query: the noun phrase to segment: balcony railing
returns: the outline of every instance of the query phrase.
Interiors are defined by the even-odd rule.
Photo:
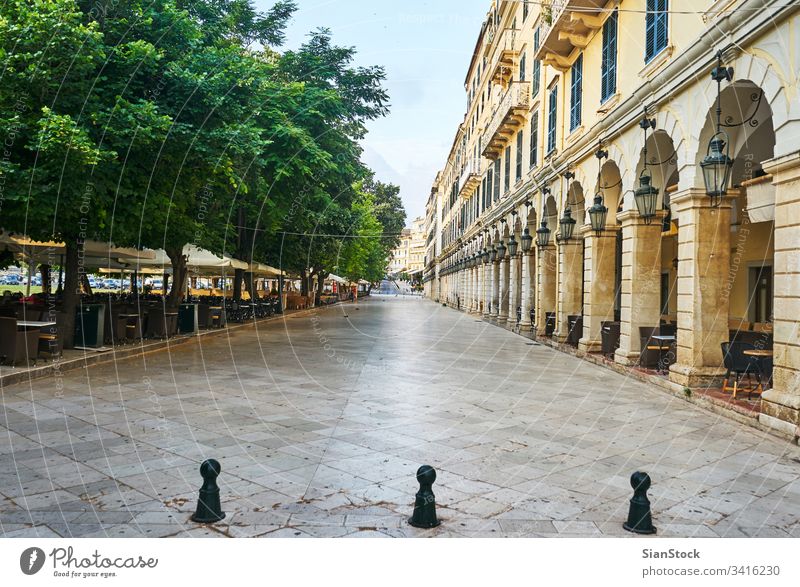
[[[530,82],[512,82],[492,115],[491,122],[485,134],[486,146],[483,151],[484,157],[493,160],[497,159],[518,130],[523,126],[530,107]]]
[[[480,183],[482,172],[481,158],[475,158],[467,161],[461,174],[458,186],[459,196],[463,198],[469,198]]]
[[[489,70],[492,82],[497,84],[506,85],[512,78],[519,64],[520,48],[521,43],[517,42],[516,36],[517,30],[508,28],[502,31],[502,37],[496,50],[496,54]]]
[[[550,0],[549,4],[542,7],[543,24],[540,30],[540,45],[534,57],[561,70],[567,69],[570,64],[568,58],[575,48],[584,49],[593,35],[602,25],[603,17],[601,12],[607,0]]]

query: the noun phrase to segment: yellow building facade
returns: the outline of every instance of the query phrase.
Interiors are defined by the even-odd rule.
[[[739,362],[748,360],[764,379],[760,388],[759,425],[796,439],[800,436],[800,119],[800,6],[789,1],[561,0],[534,2],[494,1],[480,30],[466,78],[467,108],[448,157],[433,186],[427,209],[436,211],[428,236],[435,254],[426,260],[426,294],[437,300],[559,344],[572,344],[580,354],[604,354],[616,365],[651,371],[677,390],[718,389],[724,378],[730,386]]]

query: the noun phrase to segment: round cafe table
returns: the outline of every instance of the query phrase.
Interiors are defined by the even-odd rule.
[[[772,349],[750,349],[742,351],[744,355],[754,357],[758,364],[760,372],[763,374],[765,371],[762,364],[762,360],[766,358],[771,358],[775,355]],[[758,392],[760,393],[763,389],[763,384],[759,381]],[[766,382],[771,385],[771,372]]]

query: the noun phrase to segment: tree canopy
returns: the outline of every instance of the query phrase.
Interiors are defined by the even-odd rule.
[[[163,248],[171,258],[174,284],[168,303],[179,304],[187,269],[182,247],[191,244],[248,261],[264,261],[306,278],[325,275],[337,267],[351,279],[378,280],[405,219],[398,187],[380,183],[361,161],[361,141],[370,122],[389,113],[383,68],[355,66],[356,49],[336,46],[328,29],[314,30],[299,49],[282,51],[286,26],[297,6],[291,1],[276,2],[269,11],[259,12],[250,0],[129,0],[101,5],[88,0],[8,1],[0,5],[0,130],[6,138],[5,154],[0,160],[0,228],[38,240],[59,240],[66,244],[65,312],[75,307],[83,242],[89,239],[142,248]]]

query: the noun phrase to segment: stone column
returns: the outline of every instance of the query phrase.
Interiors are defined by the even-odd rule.
[[[546,328],[546,313],[555,311],[556,301],[556,273],[557,257],[555,247],[552,243],[545,247],[537,247],[538,260],[537,261],[537,281],[535,310],[536,324],[536,332],[537,336],[544,336]]]
[[[478,312],[478,302],[479,280],[478,267],[476,264],[471,270],[472,280],[471,303],[471,312]]]
[[[583,320],[583,335],[579,343],[579,349],[589,353],[601,350],[601,322],[614,320],[615,286],[615,257],[618,226],[609,226],[599,234],[592,230],[590,225],[584,225],[580,231],[584,236],[584,297]]]
[[[483,313],[484,317],[488,318],[490,314],[490,310],[492,299],[492,272],[493,264],[489,263],[483,263],[484,280],[483,287],[484,302]]]
[[[641,349],[640,327],[656,327],[660,325],[661,309],[661,233],[665,212],[660,210],[649,225],[640,217],[637,210],[627,210],[617,216],[622,232],[622,266],[620,328],[620,345],[615,354],[615,361],[624,365],[632,365],[638,362]]]
[[[519,262],[520,257],[518,252],[517,254],[509,258],[510,269],[509,298],[508,321],[510,325],[515,326],[516,324],[516,310],[519,304],[519,297],[518,290],[519,280],[518,276]]]
[[[499,322],[503,323],[507,321],[509,316],[509,265],[508,252],[501,260],[499,268],[500,274],[500,293],[499,302],[500,306],[498,318]]]
[[[521,329],[527,329],[531,327],[530,315],[531,305],[531,270],[530,266],[531,258],[531,252],[522,252],[521,282],[521,320],[520,325]]]
[[[573,238],[567,241],[561,241],[558,245],[559,250],[558,259],[559,264],[557,297],[558,295],[555,338],[560,342],[565,342],[569,334],[568,316],[581,314],[582,310],[581,306],[583,285],[583,238]]]
[[[677,362],[670,367],[670,380],[684,386],[693,387],[718,383],[723,374],[721,344],[729,339],[728,327],[730,283],[730,232],[731,196],[726,196],[718,207],[712,207],[710,199],[703,189],[690,188],[671,195],[671,207],[678,220],[677,335]]]
[[[776,187],[775,204],[773,273],[774,277],[773,324],[773,347],[774,353],[773,388],[763,393],[759,421],[794,438],[797,443],[800,436],[800,256],[798,252],[800,248],[800,153],[795,153],[765,162],[763,166],[765,171],[773,175],[773,183]]]
[[[500,285],[500,260],[491,261],[492,273],[492,293],[491,310],[490,317],[497,319],[499,315]]]

